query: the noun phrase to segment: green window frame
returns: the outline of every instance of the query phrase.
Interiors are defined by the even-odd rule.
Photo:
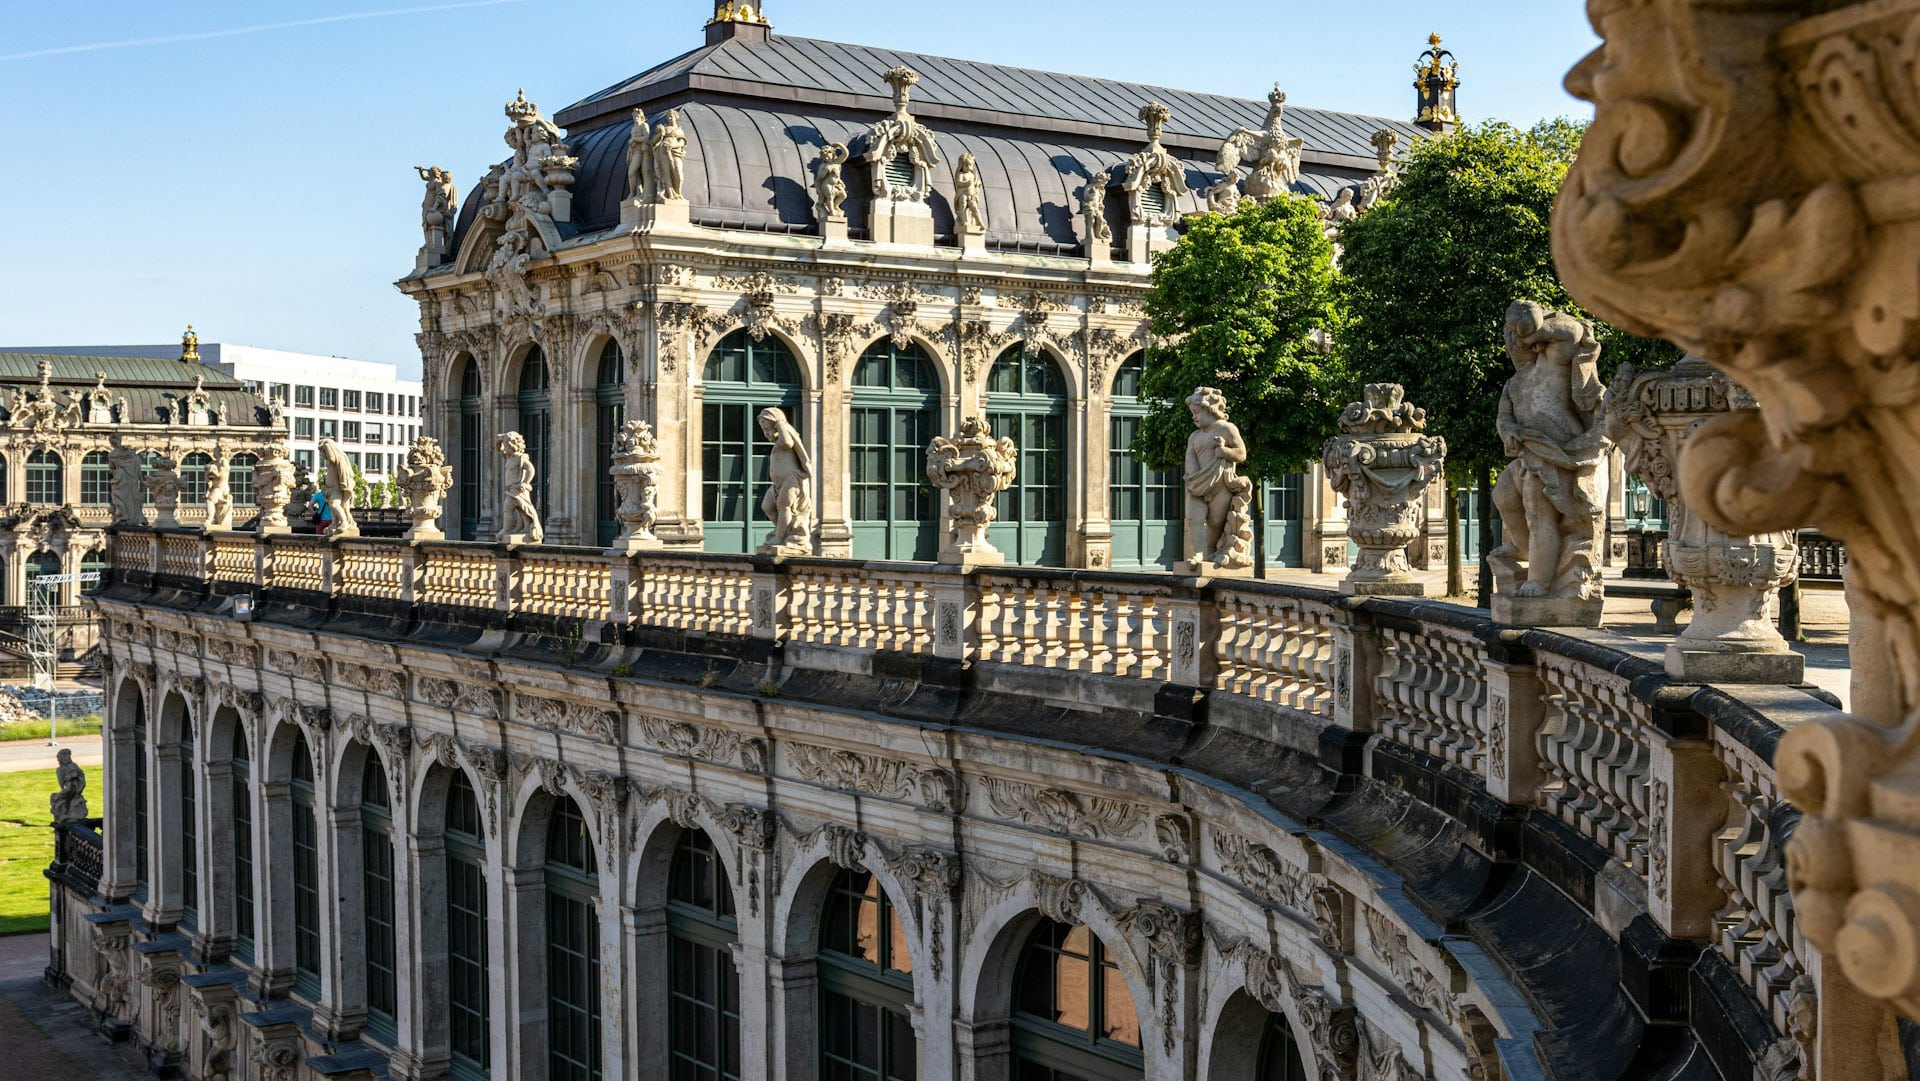
[[[458,405],[456,461],[456,480],[459,503],[459,538],[468,541],[476,540],[479,532],[482,472],[481,402],[482,386],[477,364],[470,356],[462,360],[458,383],[460,390]]]
[[[206,504],[208,488],[208,469],[211,464],[211,457],[203,452],[194,452],[181,460],[179,470],[180,485],[178,501],[181,506],[200,506]]]
[[[148,806],[150,783],[148,752],[148,731],[145,721],[143,699],[135,698],[136,713],[133,728],[134,757],[133,764],[133,781],[135,869],[135,899],[144,903],[149,895],[150,873],[150,811]]]
[[[1018,469],[1012,486],[996,496],[997,525],[993,541],[1014,564],[1063,566],[1066,556],[1068,497],[1068,407],[1067,380],[1058,363],[1044,351],[1019,344],[1003,353],[988,375],[987,419],[995,438],[1012,438],[1018,450]]]
[[[702,440],[702,518],[707,552],[750,553],[758,543],[754,533],[771,529],[760,517],[760,505],[769,483],[766,471],[767,442],[756,421],[762,408],[780,408],[805,438],[806,430],[800,412],[802,389],[799,365],[789,348],[775,336],[756,341],[743,329],[725,338],[710,354],[703,371]]]
[[[486,860],[482,821],[475,792],[464,773],[456,771],[449,783],[444,834],[447,883],[448,994],[447,1015],[452,1067],[457,1077],[474,1078],[487,1076],[490,1062],[490,1008]]]
[[[870,346],[854,364],[848,426],[850,507],[854,559],[932,561],[938,553],[938,495],[925,475],[926,448],[939,430],[940,384],[935,365],[919,345],[898,346],[888,337]]]
[[[525,441],[526,451],[535,469],[533,499],[544,521],[550,514],[549,500],[552,432],[552,395],[549,369],[546,354],[539,346],[532,346],[521,359],[517,398],[517,429]]]
[[[385,773],[375,755],[369,751],[361,776],[361,818],[363,909],[364,977],[369,1031],[389,1041],[394,1038],[397,1009],[397,946],[395,916],[395,855],[391,802]]]
[[[232,851],[234,883],[234,923],[236,934],[235,955],[245,962],[254,958],[255,926],[253,868],[253,817],[250,758],[244,725],[236,719],[234,723],[230,758],[233,837]]]
[[[1255,1081],[1309,1081],[1291,1025],[1284,1016],[1269,1012],[1256,1059]]]
[[[1029,933],[1017,968],[1012,1023],[1015,1080],[1080,1078],[1086,1081],[1139,1081],[1144,1075],[1139,1016],[1124,977],[1097,935],[1083,925],[1070,925],[1044,919]]]
[[[594,474],[599,545],[610,545],[621,529],[616,513],[620,501],[611,474],[613,453],[616,437],[625,421],[624,357],[618,341],[610,339],[603,345],[598,359],[595,398],[595,457]]]
[[[194,768],[194,746],[187,720],[182,718],[183,737],[178,746],[178,760],[180,826],[179,830],[182,916],[181,926],[187,929],[197,928],[199,909],[199,881],[197,804]]]
[[[244,520],[250,509],[256,506],[256,494],[254,484],[255,468],[258,462],[257,456],[251,453],[240,453],[231,458],[229,468],[229,488],[236,521]]]
[[[738,937],[733,898],[726,874],[709,837],[699,830],[686,830],[680,837],[670,866],[667,914],[669,959],[669,1076],[676,1081],[737,1081],[741,1073],[739,978],[731,950]]]
[[[1117,569],[1169,569],[1184,557],[1181,552],[1185,496],[1180,472],[1150,469],[1130,452],[1149,410],[1139,397],[1145,362],[1144,354],[1137,353],[1117,369],[1110,394],[1108,516],[1113,533],[1111,565]]]
[[[876,878],[866,871],[840,871],[830,889],[818,949],[821,994],[820,1019],[820,1075],[823,1081],[917,1081],[917,1044],[910,1016],[913,993],[911,952],[896,912]]]
[[[585,820],[570,798],[558,799],[548,822],[545,867],[546,892],[547,1036],[548,1081],[598,1081],[601,1076],[601,1019],[599,989],[599,930],[596,915],[598,891],[597,865]]]
[[[111,503],[111,467],[108,452],[96,450],[88,453],[82,458],[80,479],[81,483],[81,504],[89,506],[104,506]]]
[[[1264,509],[1267,530],[1266,561],[1268,565],[1293,568],[1304,566],[1304,516],[1305,494],[1310,475],[1302,473],[1286,474],[1268,485]]]
[[[317,998],[320,987],[320,906],[318,860],[318,838],[313,761],[303,736],[296,734],[293,742],[290,790],[292,837],[293,925],[295,973],[295,992],[309,999]]]
[[[63,463],[60,455],[48,449],[43,448],[32,452],[26,464],[26,494],[28,503],[43,506],[58,506],[64,504],[63,481]]]

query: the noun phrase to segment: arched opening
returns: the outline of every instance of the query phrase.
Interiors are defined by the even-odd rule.
[[[96,592],[104,586],[107,567],[104,548],[92,548],[81,554],[80,571],[83,577],[80,591],[90,594]]]
[[[1107,953],[1104,943],[1085,926],[1042,920],[1027,936],[1016,971],[1012,1021],[1013,1081],[1139,1081],[1144,1075],[1138,1014],[1122,973]]]
[[[211,456],[202,452],[196,452],[186,456],[181,462],[179,470],[180,483],[179,503],[184,506],[203,506],[207,503],[208,468],[211,464]]]
[[[516,400],[517,410],[516,428],[525,440],[527,453],[535,469],[533,499],[543,521],[549,517],[549,504],[551,449],[551,387],[547,361],[543,350],[538,345],[529,348],[521,362]]]
[[[30,557],[27,564],[27,585],[31,604],[59,606],[62,595],[62,586],[57,582],[48,582],[41,579],[52,577],[56,578],[62,574],[61,558],[57,553],[47,550],[41,550]]]
[[[250,962],[254,956],[255,926],[255,902],[253,836],[254,812],[253,808],[251,754],[244,725],[236,718],[232,722],[232,736],[230,748],[231,819],[233,832],[232,855],[235,955]]]
[[[182,715],[179,722],[179,733],[177,770],[178,813],[179,817],[178,836],[180,891],[182,909],[181,926],[190,930],[199,927],[200,899],[200,864],[197,845],[198,833],[195,751],[192,727],[185,716],[182,702]]]
[[[29,504],[47,506],[58,506],[64,504],[63,479],[64,466],[60,455],[50,450],[43,448],[33,452],[29,457],[26,466],[26,499]]]
[[[446,1020],[449,1046],[456,1076],[486,1076],[490,1065],[489,972],[486,854],[480,807],[472,786],[462,771],[452,770],[445,799],[444,833],[446,889],[445,925],[447,962]]]
[[[885,338],[866,349],[855,365],[849,418],[852,555],[858,559],[931,561],[939,548],[936,494],[926,476],[926,450],[937,430],[940,382],[932,362],[917,344],[901,348]]]
[[[124,682],[121,702],[123,715],[130,714],[132,741],[131,756],[132,802],[133,899],[143,904],[150,896],[150,767],[148,735],[143,693],[133,680]]]
[[[455,475],[459,539],[470,541],[478,538],[481,500],[481,458],[482,436],[481,426],[482,390],[478,366],[470,356],[462,356],[456,381],[459,391],[456,437]]]
[[[738,938],[734,904],[726,872],[708,836],[697,829],[682,832],[671,863],[668,893],[670,1076],[730,1081],[737,1081],[741,1071],[739,1003],[739,979],[731,951]]]
[[[81,493],[81,504],[87,506],[108,506],[111,500],[111,468],[108,453],[102,449],[86,453],[82,460],[80,473]]]
[[[805,434],[799,409],[803,397],[798,365],[788,347],[775,336],[757,342],[744,329],[727,337],[714,349],[704,368],[702,516],[706,551],[745,553],[754,547],[753,535],[761,501],[768,485],[766,461],[767,442],[755,419],[763,408],[782,408],[794,426]]]
[[[292,930],[296,993],[311,1001],[317,999],[320,987],[320,906],[318,848],[319,842],[314,764],[303,734],[296,733],[292,741],[289,790],[291,816]]]
[[[988,378],[987,418],[995,438],[1012,438],[1018,449],[1018,470],[1012,487],[996,496],[998,523],[990,538],[1015,564],[1059,565],[1065,563],[1067,527],[1067,399],[1065,378],[1054,360],[1043,351],[1023,345],[1011,348],[998,359]]]
[[[392,809],[386,775],[375,754],[369,752],[362,770],[360,800],[362,857],[364,978],[369,1031],[391,1042],[394,1036],[397,1007],[397,957],[395,923],[395,861]]]
[[[1139,397],[1145,362],[1144,353],[1135,353],[1115,373],[1110,399],[1109,517],[1113,532],[1112,567],[1169,569],[1181,559],[1182,525],[1184,514],[1184,492],[1180,472],[1150,469],[1130,452],[1148,411]]]
[[[1215,1024],[1206,1059],[1206,1081],[1309,1081],[1290,1021],[1285,1016],[1266,1009],[1243,990],[1229,997]]]
[[[625,420],[624,356],[617,341],[610,339],[603,345],[598,359],[595,390],[595,450],[593,479],[599,544],[610,545],[620,529],[617,513],[619,500],[611,474],[615,439]]]
[[[1265,508],[1267,518],[1266,560],[1269,566],[1299,567],[1304,565],[1304,511],[1307,474],[1296,473],[1283,476],[1269,485]]]
[[[228,480],[236,522],[243,521],[251,516],[251,509],[256,507],[256,495],[254,485],[255,468],[258,463],[257,456],[251,453],[240,453],[231,458]]]
[[[912,960],[906,935],[888,897],[871,872],[843,870],[836,876],[829,893],[818,948],[820,987],[820,1077],[859,1081],[911,1081],[917,1077],[917,1047],[909,1009],[913,999]]]
[[[547,823],[544,871],[546,891],[547,1073],[548,1081],[598,1081],[601,1075],[601,1020],[599,986],[599,929],[595,907],[599,891],[597,865],[588,826],[571,799],[558,799]]]

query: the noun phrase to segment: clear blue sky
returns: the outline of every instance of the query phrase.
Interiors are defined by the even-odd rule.
[[[699,43],[711,5],[703,0],[506,0],[459,4],[430,0],[75,0],[60,4],[9,4],[0,41],[0,100],[7,100],[15,163],[1,187],[13,212],[0,277],[0,346],[171,341],[190,320],[207,339],[392,362],[417,372],[417,309],[390,285],[410,270],[419,239],[417,163],[450,166],[462,192],[501,154],[502,106],[520,86],[548,113]],[[871,0],[768,0],[775,31],[1257,98],[1278,79],[1295,104],[1411,118],[1411,64],[1436,29],[1461,59],[1461,106],[1469,121],[1496,117],[1524,125],[1549,116],[1587,114],[1559,85],[1565,70],[1595,43],[1578,0],[1360,0],[1340,5],[1279,0],[1234,4],[1108,0],[1097,5],[1001,0],[917,4]]]

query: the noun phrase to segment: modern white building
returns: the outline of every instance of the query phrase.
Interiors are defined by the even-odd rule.
[[[280,407],[289,419],[289,447],[294,461],[313,468],[317,463],[318,439],[333,437],[370,480],[390,477],[404,458],[406,445],[420,433],[421,382],[401,379],[395,364],[293,352],[238,344],[198,342],[197,348],[203,365],[236,378]],[[33,347],[29,352],[104,357],[179,358],[182,344],[155,345]]]

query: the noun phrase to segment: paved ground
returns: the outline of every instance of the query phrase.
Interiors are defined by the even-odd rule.
[[[84,766],[96,766],[102,763],[102,743],[98,734],[81,737],[60,737],[58,746],[48,746],[44,740],[15,741],[0,743],[0,773],[21,772],[56,768],[58,749],[71,749],[75,763]]]
[[[55,991],[42,977],[49,956],[47,934],[0,937],[0,1076],[9,1081],[132,1081],[149,1077],[135,1052],[128,1044],[110,1045],[91,1031],[85,1011],[62,992]]]

